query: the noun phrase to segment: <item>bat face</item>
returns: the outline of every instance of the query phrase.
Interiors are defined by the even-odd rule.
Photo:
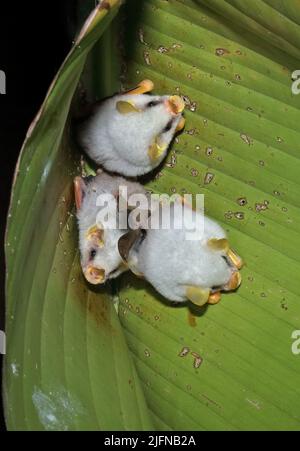
[[[117,248],[118,239],[122,236],[122,231],[113,230],[105,230],[97,225],[95,225],[90,227],[87,231],[83,230],[80,236],[81,264],[84,275],[88,282],[95,285],[102,284],[108,280],[116,277],[127,269],[120,258]]]
[[[230,249],[226,235],[222,228],[214,221],[204,216],[204,230],[200,240],[186,240],[186,230],[177,230],[173,228],[168,230],[160,229],[147,229],[145,238],[137,244],[133,245],[127,255],[127,263],[134,273],[142,275],[153,285],[155,289],[167,299],[172,301],[181,302],[191,301],[199,306],[209,303],[217,303],[220,299],[222,291],[229,291],[237,289],[241,282],[241,277],[239,271],[242,265],[242,261],[235,252]],[[120,240],[124,247],[125,235]]]
[[[74,181],[78,223],[79,227],[79,240],[81,263],[83,273],[88,282],[95,285],[104,283],[109,279],[116,277],[126,269],[119,255],[117,247],[118,240],[124,232],[120,230],[105,230],[102,224],[97,221],[97,213],[99,210],[97,207],[97,200],[98,196],[105,193],[112,194],[117,193],[117,183],[108,176],[104,175],[100,175],[86,183],[83,178],[77,177]],[[111,209],[116,206],[112,202]]]
[[[79,232],[79,242],[81,261],[81,265],[83,273],[88,282],[95,285],[102,284],[108,280],[116,277],[127,269],[118,251],[118,242],[121,237],[127,230],[121,230],[117,228],[107,228],[96,219],[100,208],[96,206],[100,195],[109,195],[109,202],[106,208],[107,214],[116,215],[119,190],[119,186],[126,186],[129,194],[137,192],[144,192],[143,188],[139,185],[135,183],[129,182],[120,177],[112,177],[107,174],[101,174],[96,177],[92,177],[91,180],[87,181],[80,177],[76,177],[74,181],[75,195]]]
[[[156,96],[145,94],[145,89],[149,89],[149,85],[142,89],[138,88],[128,93],[115,96],[103,102],[96,110],[93,116],[85,125],[80,134],[80,140],[81,144],[90,157],[110,171],[121,173],[127,176],[137,176],[149,172],[159,165],[166,155],[169,146],[175,134],[184,127],[184,120],[182,114],[185,104],[179,96]]]

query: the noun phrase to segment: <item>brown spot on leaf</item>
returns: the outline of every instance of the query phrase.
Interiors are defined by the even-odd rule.
[[[264,211],[268,209],[269,202],[267,201],[265,201],[261,203],[256,203],[255,206],[255,210],[258,212]]]
[[[223,48],[217,48],[215,54],[218,56],[223,56],[227,54],[231,54],[230,53],[227,49]]]
[[[226,211],[224,217],[225,215],[225,219],[232,219],[234,214],[232,211]]]
[[[240,206],[244,206],[247,205],[248,202],[246,198],[244,197],[242,197],[237,200],[237,201]]]
[[[236,212],[234,215],[236,219],[241,220],[243,220],[245,216],[243,212]]]
[[[158,50],[159,53],[164,54],[162,53],[167,53],[168,51],[168,49],[167,48],[163,46],[159,46],[157,50]]]
[[[191,100],[188,95],[183,95],[182,97],[185,104],[186,108],[194,113],[197,109],[197,103]]]
[[[179,354],[179,357],[184,357],[188,355],[190,351],[190,350],[188,347],[184,347]]]
[[[187,134],[191,136],[195,135],[196,131],[196,129],[194,128],[191,129],[186,131]]]
[[[201,365],[203,361],[202,357],[198,354],[194,352],[192,352],[192,356],[193,356],[195,360],[194,361],[194,368],[196,369],[200,368]]]
[[[192,177],[197,177],[199,175],[199,171],[197,169],[193,168],[192,167],[191,172]]]
[[[213,180],[215,176],[214,175],[214,174],[207,172],[209,173],[206,173],[204,181],[204,185],[205,183],[206,185],[211,183]]]
[[[143,53],[144,57],[144,59],[147,65],[151,65],[150,53],[148,51],[144,51]]]
[[[247,134],[241,133],[240,136],[243,141],[250,146],[252,143],[253,145],[253,141]]]

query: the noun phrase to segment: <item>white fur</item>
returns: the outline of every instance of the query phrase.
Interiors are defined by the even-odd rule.
[[[186,290],[188,286],[195,286],[206,288],[221,287],[228,283],[232,275],[233,269],[223,257],[226,253],[212,250],[207,245],[208,239],[219,239],[226,238],[225,231],[214,221],[197,212],[204,220],[204,234],[199,232],[199,240],[195,241],[187,240],[187,229],[176,230],[175,227],[165,231],[161,228],[155,230],[151,229],[147,231],[146,238],[140,243],[132,248],[129,255],[129,263],[134,266],[134,270],[142,274],[155,288],[160,293],[166,298],[172,301],[182,302],[187,301]]]
[[[81,128],[79,135],[79,141],[86,153],[97,163],[109,171],[118,173],[127,176],[138,176],[149,172],[159,165],[166,155],[168,147],[173,138],[182,115],[172,116],[163,102],[169,98],[168,96],[132,95],[128,94],[115,96],[101,103],[95,110],[94,114]],[[148,154],[149,148],[157,136],[166,146],[166,150],[156,161],[151,161]],[[126,114],[120,114],[116,108],[117,101],[129,101],[142,111]],[[163,134],[163,130],[172,118],[174,119],[171,130]],[[148,102],[158,100],[163,103],[147,109]]]
[[[80,209],[77,214],[79,229],[79,243],[81,255],[81,262],[83,273],[87,269],[88,265],[92,264],[94,267],[105,270],[105,275],[106,279],[114,278],[125,271],[125,267],[119,254],[118,249],[118,240],[127,230],[110,229],[104,230],[104,247],[97,249],[97,254],[91,263],[90,255],[90,250],[95,247],[87,240],[87,234],[90,228],[96,225],[97,215],[100,209],[96,205],[98,196],[102,194],[112,194],[116,197],[119,191],[119,186],[127,186],[128,196],[134,193],[146,193],[140,184],[130,182],[121,177],[112,177],[107,174],[103,173],[91,179],[87,184],[83,194],[83,201]]]

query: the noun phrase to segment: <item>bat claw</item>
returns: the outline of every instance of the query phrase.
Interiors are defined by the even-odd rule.
[[[230,260],[237,269],[239,270],[243,267],[243,263],[242,259],[233,249],[229,249],[227,253],[228,256]]]
[[[233,291],[237,289],[241,284],[242,279],[239,271],[234,271],[228,283],[224,286],[224,290],[227,291]]]
[[[208,304],[214,305],[220,302],[221,298],[221,293],[219,290],[218,292],[212,293],[210,295],[208,300]]]

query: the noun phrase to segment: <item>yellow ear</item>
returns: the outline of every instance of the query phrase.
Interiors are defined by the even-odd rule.
[[[228,240],[224,238],[225,239],[212,239],[208,240],[207,244],[212,250],[219,251],[224,251],[227,253],[229,250],[229,245]]]
[[[208,240],[207,244],[212,250],[217,251],[224,251],[234,266],[239,270],[243,267],[243,263],[242,259],[234,250],[229,247],[229,243],[227,239],[211,239],[209,240]]]
[[[119,113],[122,114],[137,113],[141,111],[131,102],[125,101],[118,101],[116,105],[116,107]]]
[[[95,245],[101,248],[102,247],[104,246],[104,240],[103,238],[104,230],[100,228],[96,225],[95,225],[90,228],[89,229],[86,235],[87,239],[90,241],[94,241]]]
[[[194,304],[198,306],[202,306],[206,304],[209,300],[210,294],[210,289],[206,288],[203,288],[195,286],[188,286],[186,292],[186,297]]]
[[[166,151],[167,146],[164,144],[160,144],[158,141],[158,139],[155,139],[155,140],[148,150],[148,154],[150,158],[153,162],[160,158],[162,154]]]

